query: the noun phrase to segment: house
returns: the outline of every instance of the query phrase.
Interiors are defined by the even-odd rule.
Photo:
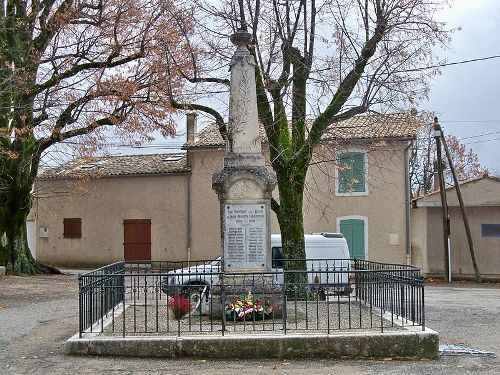
[[[212,259],[220,254],[220,235],[219,202],[212,188],[212,174],[222,168],[225,145],[215,125],[208,125],[198,133],[195,114],[189,114],[187,122],[187,141],[184,146],[184,153],[152,155],[114,156],[79,159],[41,173],[37,181],[37,196],[30,218],[37,221],[37,256],[39,260],[56,265],[98,265],[123,259],[184,260]],[[316,150],[307,177],[307,186],[304,199],[304,224],[306,233],[317,232],[342,232],[347,238],[352,257],[399,263],[410,262],[409,216],[408,157],[418,124],[416,117],[408,113],[357,116],[336,125],[335,129],[326,134]],[[280,228],[273,213],[272,222],[272,233],[278,233]],[[263,136],[263,150],[269,149]],[[275,197],[279,200],[276,188]]]
[[[500,279],[500,179],[486,175],[479,178],[462,183],[460,187],[465,205],[472,237],[479,270],[484,279]],[[411,215],[411,226],[412,230],[411,243],[414,264],[418,265],[427,276],[444,276],[444,242],[440,193],[437,191],[413,200]],[[451,187],[446,190],[450,219],[450,253],[452,278],[469,278],[474,276],[474,271],[458,199],[455,188]]]

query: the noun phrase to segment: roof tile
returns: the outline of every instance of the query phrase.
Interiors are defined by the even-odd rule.
[[[410,113],[405,112],[403,113],[394,113],[382,115],[358,115],[330,126],[321,139],[327,141],[348,141],[371,140],[411,139],[415,138],[417,129],[419,122],[418,118]],[[213,123],[203,128],[193,142],[184,144],[183,149],[222,147],[224,146],[224,142],[215,123]],[[262,125],[260,130],[263,143],[267,142]]]
[[[78,158],[60,166],[43,171],[38,178],[43,179],[54,179],[77,178],[108,176],[115,176],[177,173],[189,171],[186,160],[186,153],[169,153],[165,154],[132,155],[122,156],[106,156],[87,158]]]

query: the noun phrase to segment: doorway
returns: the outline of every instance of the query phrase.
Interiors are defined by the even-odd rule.
[[[147,260],[151,260],[151,219],[124,219],[124,257],[125,261]]]
[[[346,218],[344,219],[340,218],[339,223],[339,231],[343,234],[346,239],[349,249],[351,258],[363,260],[366,258],[366,248],[365,244],[366,238],[366,220],[361,218]]]

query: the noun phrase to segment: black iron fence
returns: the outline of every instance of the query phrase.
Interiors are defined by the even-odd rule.
[[[224,335],[236,332],[257,333],[261,332],[288,334],[295,332],[329,333],[341,330],[394,330],[406,325],[420,326],[425,330],[424,283],[419,270],[411,266],[386,264],[358,260],[308,259],[302,262],[304,270],[287,270],[286,262],[268,272],[244,273],[222,273],[220,261],[182,262],[161,261],[147,262],[120,262],[79,275],[79,326],[80,338],[85,333],[99,333],[118,336],[137,335],[176,335],[213,334]]]
[[[126,290],[124,281],[125,279],[125,262],[119,262],[106,266],[78,276],[79,288],[79,318],[80,338],[83,330],[88,330],[92,332],[103,332],[105,319],[113,315],[117,306],[124,304]]]

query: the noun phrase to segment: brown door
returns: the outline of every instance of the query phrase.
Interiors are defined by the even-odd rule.
[[[151,220],[147,219],[126,219],[124,222],[124,257],[125,261],[142,260],[151,260]]]

